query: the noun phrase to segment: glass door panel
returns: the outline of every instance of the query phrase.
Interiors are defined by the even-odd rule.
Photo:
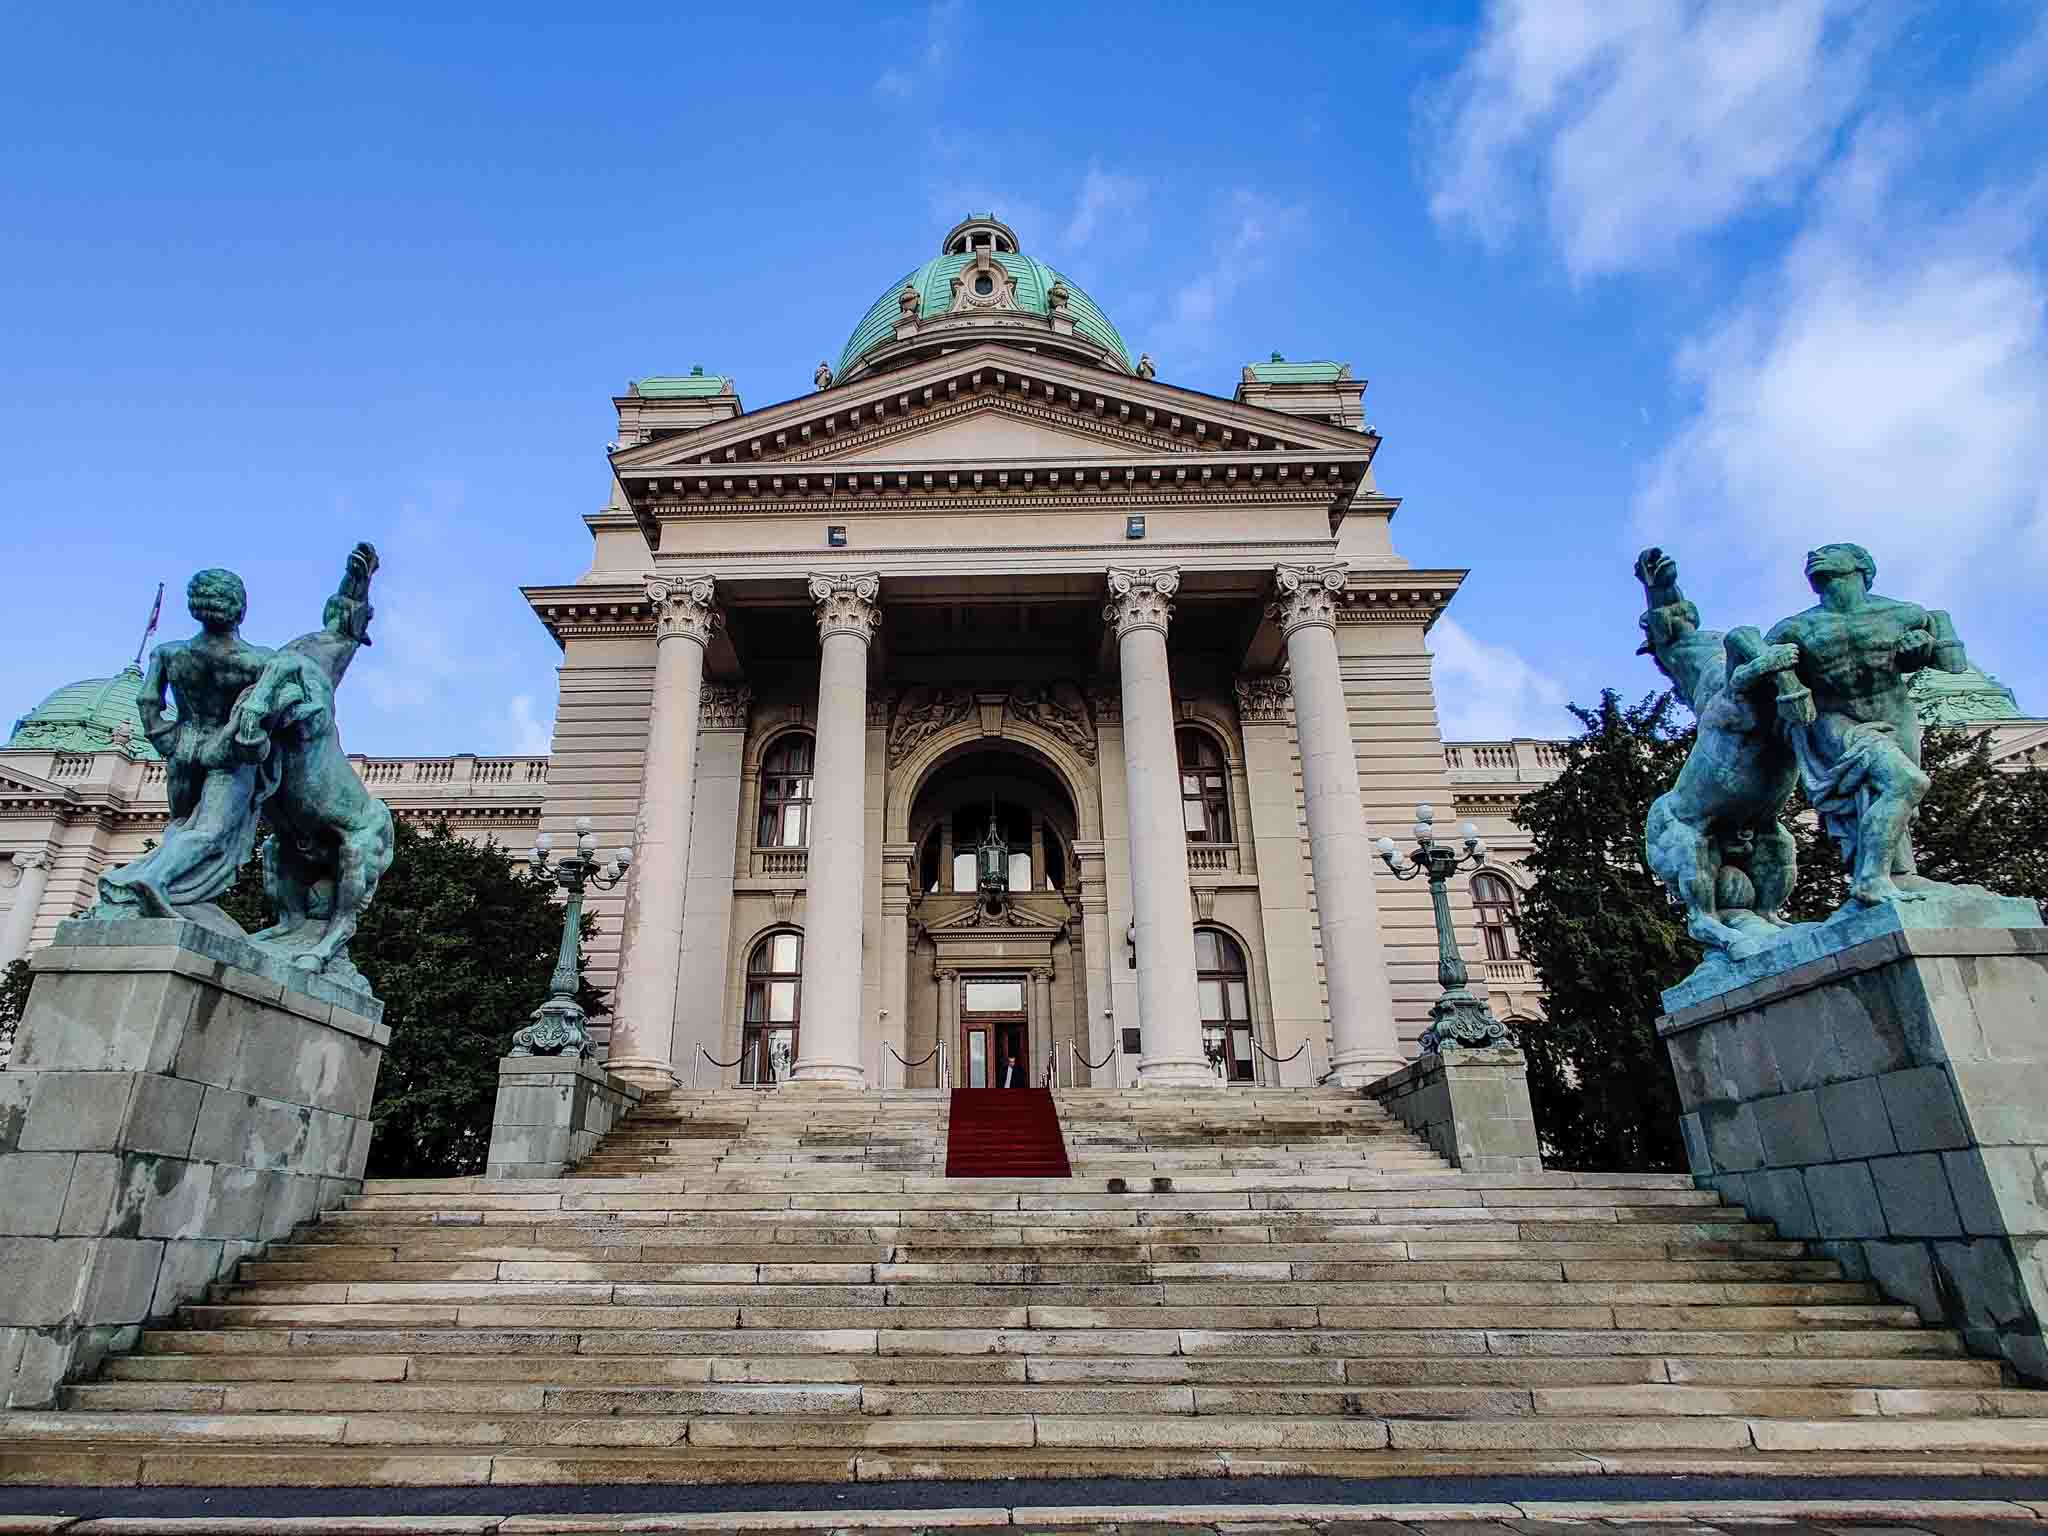
[[[966,1086],[974,1088],[986,1088],[989,1084],[989,1031],[981,1028],[969,1028],[966,1032],[966,1063],[967,1077]]]

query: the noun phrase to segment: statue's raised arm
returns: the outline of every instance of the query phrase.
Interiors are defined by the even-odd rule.
[[[1788,647],[1768,647],[1753,626],[1722,632],[1701,629],[1699,611],[1679,586],[1677,561],[1659,548],[1641,552],[1634,567],[1645,597],[1640,654],[1650,654],[1699,721],[1695,742],[1676,784],[1652,804],[1646,827],[1646,858],[1675,901],[1685,905],[1690,936],[1713,950],[1776,938],[1795,874],[1795,844],[1777,817],[1792,787],[1795,767],[1766,702],[1795,655]]]

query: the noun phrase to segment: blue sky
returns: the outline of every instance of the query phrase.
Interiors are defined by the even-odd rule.
[[[1246,359],[1341,357],[1367,378],[1383,487],[1405,498],[1395,538],[1412,562],[1474,568],[1434,643],[1448,733],[1561,732],[1563,701],[1656,683],[1635,648],[1634,550],[1654,541],[1678,551],[1710,623],[1769,622],[1803,603],[1799,553],[1821,538],[1861,537],[1877,554],[1882,590],[1954,608],[1975,657],[2048,715],[2048,654],[2038,622],[2048,548],[2048,33],[2035,6],[1787,0],[1739,3],[1014,7],[945,0],[921,6],[645,7],[622,16],[551,6],[0,6],[0,572],[0,719],[132,654],[155,584],[226,562],[249,580],[252,637],[274,643],[311,625],[354,538],[383,549],[378,646],[352,674],[342,716],[350,748],[371,753],[544,750],[558,654],[515,590],[584,571],[616,393],[630,377],[705,364],[758,407],[802,392],[871,302],[969,209],[995,207],[1033,252],[1079,280],[1168,381],[1226,396]]]

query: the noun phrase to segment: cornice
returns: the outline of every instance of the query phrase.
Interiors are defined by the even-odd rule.
[[[874,417],[916,419],[921,412],[985,390],[1016,400],[1046,401],[1067,419],[1126,418],[1120,408],[1129,406],[1131,418],[1151,412],[1153,429],[1172,441],[1195,445],[1221,441],[1223,435],[1372,458],[1378,437],[1153,380],[1103,370],[990,342],[981,342],[931,361],[860,378],[687,433],[625,448],[611,456],[612,467],[622,473],[653,467],[771,461],[804,449],[818,438],[867,430]]]
[[[718,515],[741,504],[795,502],[810,511],[812,503],[905,502],[924,508],[984,513],[1095,504],[1119,507],[1132,503],[1184,506],[1290,502],[1324,509],[1350,494],[1364,462],[1323,452],[1289,452],[1283,455],[1181,454],[1153,462],[1047,457],[1036,460],[939,461],[927,467],[865,465],[809,468],[734,466],[682,466],[624,476],[643,533],[654,533],[662,520]]]

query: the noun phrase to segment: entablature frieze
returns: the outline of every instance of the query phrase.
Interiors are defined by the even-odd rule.
[[[1290,454],[1275,461],[1216,455],[1194,461],[1105,463],[1096,459],[926,467],[866,466],[803,471],[735,472],[721,468],[681,467],[633,476],[636,515],[651,544],[658,543],[659,523],[666,520],[711,517],[739,511],[757,517],[760,505],[791,505],[815,516],[820,504],[911,504],[923,510],[974,514],[1143,506],[1196,507],[1291,504],[1327,508],[1346,492],[1360,464],[1325,454]]]

